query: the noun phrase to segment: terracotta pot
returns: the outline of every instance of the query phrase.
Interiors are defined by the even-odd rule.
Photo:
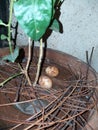
[[[82,78],[86,77],[86,78],[89,83],[89,85],[95,87],[96,85],[96,74],[95,70],[90,67],[88,67],[88,65],[82,61],[68,54],[57,51],[51,50],[52,49],[47,49],[44,54],[44,61],[42,65],[42,73],[40,74],[45,74],[44,70],[43,68],[48,65],[54,65],[58,67],[60,71],[60,72],[59,76],[57,78],[53,78],[53,85],[58,87],[57,88],[58,90],[60,86],[62,90],[68,85],[68,84],[70,80],[74,81],[75,80],[79,80],[76,78]],[[11,103],[15,101],[17,91],[17,79],[15,78],[8,83],[4,85],[5,86],[0,89],[0,102],[1,106],[0,107],[0,128],[4,130],[5,126],[11,128],[16,124],[20,123],[20,121],[23,121],[30,117],[30,115],[25,114],[18,110],[12,105],[6,105],[8,104],[6,103]],[[2,63],[1,61],[0,70],[1,68],[0,75],[2,74],[0,81],[0,82],[3,81],[4,78],[7,78],[12,74],[19,72],[19,68],[14,71],[16,64],[10,64],[12,65],[8,67],[8,64],[6,67],[5,63]],[[34,59],[33,59],[31,64],[35,63],[34,64],[35,67],[37,64],[36,59],[38,59],[39,53],[39,49],[35,47],[32,56],[33,54]],[[7,48],[3,49],[0,49],[0,57],[1,57],[8,54],[9,53],[9,49]],[[27,50],[28,49],[24,48],[25,55],[27,58]],[[91,94],[89,98],[92,102],[92,95],[94,94]],[[15,88],[11,87],[11,91],[9,86],[12,85],[12,83]],[[30,99],[27,94],[25,96],[27,99],[28,100]],[[21,99],[22,101],[24,98],[22,94]],[[70,127],[68,128],[65,129],[67,130],[71,130]],[[2,71],[5,71],[6,77]],[[30,95],[33,99],[34,97],[34,95]],[[15,123],[15,119],[19,121]],[[77,130],[80,130],[79,126],[78,128],[77,126]],[[32,79],[34,80],[35,74],[34,75]],[[31,73],[32,69],[31,67],[30,72]],[[3,104],[6,104],[5,106],[1,105]],[[24,127],[20,128],[23,129],[24,129]],[[35,72],[36,72],[35,70],[37,69],[34,69]],[[86,114],[85,117],[87,118]],[[32,74],[30,74],[31,77]],[[55,86],[54,89],[56,89]],[[7,89],[7,90],[5,89],[6,87]],[[31,129],[33,130],[35,128]],[[24,67],[24,62],[23,65]],[[18,80],[19,82],[19,77]],[[67,80],[68,82],[66,82]],[[16,88],[15,86],[16,84]],[[51,127],[50,129],[52,129]],[[94,88],[93,89],[94,91]],[[24,93],[25,95],[25,92]]]

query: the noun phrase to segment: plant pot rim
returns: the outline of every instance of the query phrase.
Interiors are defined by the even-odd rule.
[[[68,64],[71,68],[72,66],[72,71],[75,71],[79,74],[81,71],[83,75],[86,75],[88,69],[88,65],[84,62],[75,57],[74,57],[71,55],[55,50],[50,49],[46,49],[45,54],[44,52],[45,57],[45,61],[47,61],[47,63],[51,61],[54,62],[58,64],[62,67],[68,67]],[[89,68],[88,80],[95,80],[96,78],[96,73],[94,69],[90,67]],[[4,50],[2,49],[0,49],[0,57],[2,57],[4,55],[9,53],[9,48],[5,48]],[[33,52],[33,56],[36,57],[40,56],[39,55],[39,48],[37,47],[35,47]],[[27,47],[23,47],[25,50],[25,54],[27,57]],[[96,85],[96,81],[92,83],[94,83],[94,87]]]

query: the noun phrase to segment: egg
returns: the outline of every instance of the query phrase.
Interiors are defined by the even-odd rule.
[[[39,84],[41,88],[48,89],[52,88],[52,80],[47,76],[43,76],[45,75],[41,76],[40,76],[39,80]]]
[[[46,67],[45,71],[48,76],[54,77],[58,76],[59,72],[59,69],[55,66],[49,66],[47,67]]]

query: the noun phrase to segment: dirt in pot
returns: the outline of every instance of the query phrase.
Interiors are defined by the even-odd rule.
[[[93,97],[95,90],[96,83],[95,80],[95,76],[93,71],[90,67],[89,70],[89,74],[87,78],[86,71],[89,67],[84,63],[78,60],[73,57],[66,54],[63,54],[59,52],[55,52],[51,50],[48,50],[48,52],[44,61],[40,75],[44,75],[49,77],[52,81],[52,88],[49,89],[43,88],[38,84],[34,87],[33,84],[35,78],[37,67],[37,56],[33,57],[29,70],[29,74],[32,84],[30,87],[25,77],[25,75],[19,75],[10,80],[0,88],[0,120],[1,118],[0,128],[2,129],[21,130],[19,129],[30,130],[28,129],[35,130],[44,130],[42,129],[49,130],[82,130],[87,122],[87,118],[91,110],[93,109],[94,105]],[[6,62],[0,65],[0,82],[1,84],[4,80],[9,78],[9,77],[19,73],[20,69],[17,65],[17,63],[12,63]],[[54,66],[58,68],[59,72],[57,76],[52,76],[47,74],[45,70],[49,66]],[[26,56],[22,63],[23,68],[26,64]],[[91,128],[90,124],[88,127]],[[36,51],[35,54],[36,55]]]

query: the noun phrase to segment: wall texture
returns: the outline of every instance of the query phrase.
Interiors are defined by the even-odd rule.
[[[62,51],[63,52],[65,52],[77,57],[82,60],[85,61],[86,61],[86,53],[85,55],[86,49],[90,53],[93,47],[95,48],[94,51],[92,63],[92,66],[98,71],[98,33],[98,0],[65,0],[61,8],[61,13],[60,20],[63,26],[63,33],[61,34],[54,32],[52,34],[50,38],[49,36],[47,43],[47,47],[50,48]],[[25,35],[24,36],[22,32],[20,32],[18,40],[18,43],[23,43],[23,39],[25,40],[26,38],[26,42],[27,44],[27,39]],[[21,36],[23,37],[20,37]]]

